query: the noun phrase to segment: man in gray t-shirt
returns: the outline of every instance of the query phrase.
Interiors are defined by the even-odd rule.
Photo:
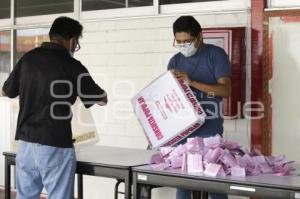
[[[223,135],[223,127],[222,98],[230,96],[231,90],[231,69],[228,57],[224,50],[221,48],[216,46],[203,43],[202,30],[200,24],[191,16],[181,16],[173,23],[174,43],[174,47],[178,48],[180,52],[174,55],[171,59],[168,65],[168,70],[172,70],[176,77],[184,79],[188,83],[207,114],[205,124],[198,129],[188,137],[200,136],[203,137],[213,136],[217,134]],[[191,192],[187,190],[177,189],[176,199],[191,199]],[[212,199],[223,199],[227,198],[227,195],[210,193]],[[184,143],[187,139],[183,139],[180,143]]]

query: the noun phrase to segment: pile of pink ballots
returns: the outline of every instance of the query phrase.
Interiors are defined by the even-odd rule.
[[[188,138],[186,143],[175,147],[161,147],[160,152],[152,156],[150,162],[151,166],[155,169],[163,170],[172,169],[179,169],[183,172],[194,174],[200,173],[209,176],[224,176],[228,175],[235,176],[250,176],[266,174],[279,175],[290,175],[294,169],[293,165],[293,161],[289,161],[284,155],[274,156],[264,156],[258,151],[250,151],[241,147],[238,143],[226,140],[218,135],[217,136],[205,138],[198,137]]]

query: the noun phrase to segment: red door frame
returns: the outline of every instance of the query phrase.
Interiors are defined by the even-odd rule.
[[[266,101],[264,89],[265,88],[264,81],[264,73],[265,75],[263,64],[263,35],[264,9],[266,8],[267,2],[266,0],[251,0],[251,102],[258,102],[262,103],[265,108]],[[266,133],[266,125],[268,120],[266,110],[263,113],[251,111],[251,149],[258,149],[262,151],[265,155],[267,152],[264,146],[266,145],[265,141],[266,141],[265,137]],[[254,117],[258,117],[261,113],[265,115],[260,119],[253,119]],[[259,107],[252,106],[252,108],[257,108]]]
[[[246,31],[245,27],[228,27],[224,28],[209,28],[203,29],[203,39],[223,39],[224,45],[224,49],[228,56],[231,64],[232,76],[232,92],[230,97],[223,99],[224,105],[224,119],[239,119],[244,117],[242,110],[242,106],[244,105],[245,101],[245,89],[246,79],[245,56],[246,51],[245,46],[245,31]]]

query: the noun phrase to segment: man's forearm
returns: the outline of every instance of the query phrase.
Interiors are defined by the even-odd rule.
[[[216,84],[208,84],[195,81],[191,81],[190,84],[190,86],[195,88],[203,92],[213,96],[225,97],[229,97],[231,93],[231,89],[230,86],[218,83]]]

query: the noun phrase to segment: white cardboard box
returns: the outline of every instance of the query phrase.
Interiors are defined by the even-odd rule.
[[[72,107],[73,118],[72,119],[72,127],[73,139],[75,139],[74,146],[76,150],[77,151],[78,151],[88,146],[96,144],[99,140],[99,137],[97,131],[96,124],[93,117],[91,109],[86,109],[83,104],[79,98],[78,97],[75,103]]]
[[[133,107],[137,117],[143,128],[146,136],[152,148],[157,148],[161,146],[171,146],[178,142],[192,133],[201,126],[202,126],[205,120],[206,114],[194,95],[187,83],[180,79],[175,78],[172,73],[169,71],[160,76],[149,84],[149,85],[137,94],[132,100]]]

